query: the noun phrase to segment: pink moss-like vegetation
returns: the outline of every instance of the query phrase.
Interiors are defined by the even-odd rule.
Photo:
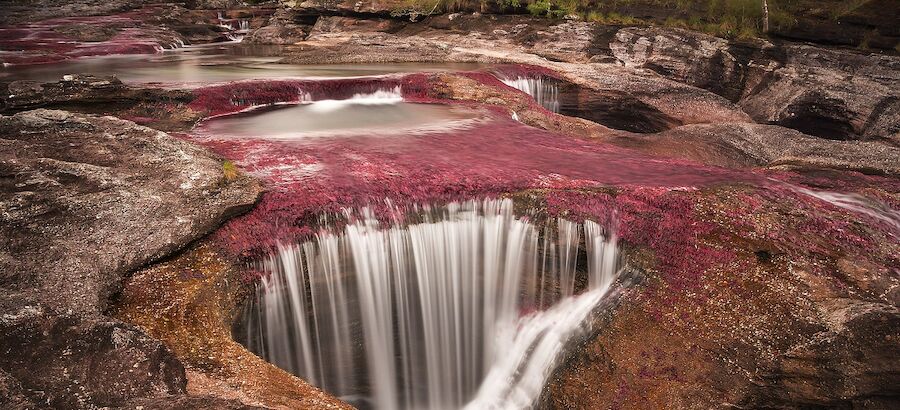
[[[195,111],[203,113],[207,118],[244,111],[250,108],[285,103],[331,99],[347,99],[356,94],[364,94],[400,87],[404,99],[411,101],[423,101],[427,99],[426,76],[422,74],[413,74],[404,76],[359,78],[327,80],[276,80],[236,82],[220,85],[201,88],[194,91],[195,97],[188,107]]]
[[[477,107],[467,104],[470,110],[479,110],[483,119],[462,129],[424,132],[407,131],[396,135],[364,135],[284,141],[261,138],[234,140],[204,134],[202,126],[190,137],[238,164],[242,169],[264,179],[272,190],[251,213],[228,224],[218,233],[232,252],[246,256],[263,252],[279,241],[290,241],[311,233],[307,226],[323,213],[338,213],[342,208],[381,207],[387,199],[395,206],[442,202],[530,189],[552,189],[634,185],[655,187],[705,186],[713,183],[747,178],[733,171],[676,160],[660,160],[627,150],[532,128],[511,119],[504,110],[493,107]],[[305,82],[301,81],[277,81],[238,83],[198,90],[191,108],[211,114],[239,111],[252,105],[295,100],[304,92],[314,99],[350,97],[354,94],[400,86],[408,100],[441,101],[428,95],[422,74],[400,77]]]
[[[792,185],[805,183],[794,173],[731,170],[684,161],[652,157],[633,151],[529,127],[512,119],[503,107],[445,100],[432,91],[425,74],[376,78],[320,81],[273,81],[236,83],[197,90],[192,109],[211,115],[240,111],[255,105],[297,100],[302,93],[314,100],[347,98],[355,94],[399,87],[407,101],[452,104],[478,112],[481,119],[462,128],[423,132],[408,130],[390,135],[357,135],[287,140],[259,138],[229,139],[207,133],[199,126],[189,137],[237,163],[243,170],[263,179],[270,189],[259,205],[249,214],[232,221],[216,233],[220,243],[232,254],[252,258],[268,251],[277,243],[295,241],[316,233],[320,216],[368,206],[387,219],[393,209],[537,189],[545,191],[547,212],[574,219],[590,219],[614,228],[622,243],[650,251],[667,287],[674,289],[700,289],[705,271],[741,261],[732,250],[714,243],[727,243],[731,236],[753,238],[824,254],[835,249],[858,250],[871,246],[871,237],[861,231],[856,218],[835,217],[847,213],[825,202],[797,192]],[[702,218],[696,209],[699,200],[721,183],[751,190],[728,209],[726,233],[720,224]],[[750,216],[762,213],[773,202],[802,213],[805,223],[795,228],[766,231]],[[489,86],[506,87],[487,73],[464,74]],[[842,187],[854,191],[886,181],[881,176],[851,187],[852,177]]]
[[[148,7],[140,10],[109,16],[97,16],[58,18],[25,24],[19,27],[0,28],[0,62],[9,65],[24,65],[53,63],[78,57],[123,54],[151,54],[174,45],[179,38],[174,32],[156,26],[144,25],[142,21],[155,14],[161,13],[159,8]],[[92,30],[107,30],[111,34],[109,38],[90,41],[77,38],[70,31],[84,29],[78,27],[88,27]]]
[[[549,214],[581,219],[590,219],[614,228],[617,236],[625,243],[648,249],[653,252],[657,267],[670,288],[680,290],[696,287],[705,271],[713,266],[730,262],[735,257],[730,252],[701,244],[701,239],[712,232],[713,224],[698,218],[695,211],[694,192],[677,190],[665,187],[627,186],[619,189],[615,195],[585,191],[555,191],[548,194],[547,201]]]

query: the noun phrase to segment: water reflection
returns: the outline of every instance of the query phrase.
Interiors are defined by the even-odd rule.
[[[464,128],[479,116],[478,112],[458,107],[428,104],[405,103],[386,95],[379,96],[375,94],[361,95],[345,100],[327,100],[297,105],[264,108],[241,114],[215,118],[200,124],[193,132],[203,135],[230,138],[259,137],[270,139],[299,139],[326,136],[395,134],[399,132],[415,132],[444,131]]]
[[[147,55],[128,55],[87,57],[60,63],[41,65],[7,67],[0,69],[0,80],[17,80],[56,81],[66,74],[80,73],[98,75],[115,75],[125,82],[136,83],[157,83],[178,85],[203,84],[252,79],[311,78],[368,76],[402,72],[469,70],[479,68],[484,65],[464,63],[408,63],[305,65],[277,63],[288,50],[290,46],[263,46],[230,43],[194,46]]]

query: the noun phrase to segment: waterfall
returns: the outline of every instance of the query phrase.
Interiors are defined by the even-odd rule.
[[[247,19],[239,19],[239,25],[238,30],[242,32],[246,32],[250,30],[249,20]]]
[[[486,200],[452,203],[440,209],[422,208],[416,223],[383,226],[367,208],[337,233],[323,231],[307,242],[280,246],[278,252],[259,262],[258,268],[270,273],[258,285],[256,299],[246,308],[243,334],[236,335],[247,347],[267,360],[354,404],[383,409],[412,408],[445,409],[449,408],[528,407],[536,400],[567,340],[582,329],[582,324],[615,279],[617,260],[615,237],[593,221],[580,224],[560,218],[538,226],[524,218],[515,218],[512,200]]]
[[[558,113],[560,109],[558,85],[556,81],[550,80],[545,80],[542,78],[517,77],[515,78],[499,78],[503,83],[509,86],[517,89],[533,97],[538,103],[551,112]]]
[[[391,105],[403,102],[401,87],[398,86],[390,89],[380,89],[372,93],[357,93],[349,98],[337,100],[336,99],[318,100],[310,103],[310,108],[315,111],[320,112],[324,112],[333,111],[349,105]]]

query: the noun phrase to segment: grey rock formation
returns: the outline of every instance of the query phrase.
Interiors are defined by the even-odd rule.
[[[301,23],[296,11],[283,8],[277,10],[269,19],[265,25],[248,33],[243,42],[251,44],[272,44],[281,45],[294,44],[305,40],[311,29],[311,25]]]
[[[75,105],[82,107],[90,105],[103,104],[119,107],[155,101],[178,102],[190,102],[191,92],[184,91],[143,88],[132,88],[127,86],[114,76],[99,76],[76,74],[63,76],[59,81],[42,83],[37,81],[27,80],[14,81],[6,85],[5,90],[0,84],[0,112],[16,112],[35,108],[64,107]]]
[[[782,125],[815,136],[831,139],[883,139],[896,138],[900,128],[900,58],[876,54],[866,55],[805,45],[776,45],[761,41],[750,43],[735,43],[700,33],[676,29],[631,27],[620,30],[610,44],[611,53],[628,67],[648,69],[668,78],[709,90],[736,102],[757,122]]]
[[[4,400],[32,401],[70,409],[118,405],[134,398],[184,394],[185,377],[183,367],[167,349],[138,330],[102,316],[108,300],[120,288],[123,277],[133,270],[171,254],[253,204],[262,190],[256,181],[240,175],[226,175],[221,158],[205,150],[161,132],[112,117],[98,117],[51,110],[34,110],[0,118],[0,282],[0,363]]]

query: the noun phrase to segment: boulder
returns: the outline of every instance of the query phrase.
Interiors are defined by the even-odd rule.
[[[829,328],[813,337],[809,342],[796,346],[786,353],[776,366],[767,370],[747,395],[738,404],[746,408],[798,406],[841,408],[895,408],[900,401],[900,363],[896,359],[900,351],[897,341],[900,336],[900,311],[894,306],[885,304],[840,300],[828,307],[826,312]]]
[[[348,15],[371,14],[384,16],[388,16],[394,11],[406,7],[409,3],[403,0],[369,0],[359,1],[337,0],[291,0],[284,3],[305,14],[328,15]]]
[[[251,44],[276,44],[281,45],[290,44],[294,44],[305,40],[311,29],[312,25],[301,23],[296,11],[282,8],[277,10],[269,19],[266,25],[251,31],[244,37],[243,42]]]
[[[119,405],[137,397],[153,397],[185,394],[186,382],[185,370],[173,354],[158,341],[150,338],[137,328],[117,321],[99,318],[88,318],[53,310],[35,301],[5,295],[0,305],[4,313],[0,322],[0,367],[7,375],[6,386],[16,386],[14,391],[7,390],[2,398],[20,402],[40,403],[51,408],[87,408]]]
[[[610,43],[610,52],[628,67],[650,70],[667,78],[709,90],[736,102],[757,122],[776,124],[796,129],[807,134],[829,139],[893,139],[900,130],[900,58],[886,55],[867,55],[841,50],[829,50],[807,45],[776,45],[764,41],[734,42],[700,33],[677,29],[632,27],[619,30]]]
[[[41,109],[0,117],[0,259],[0,364],[3,400],[32,401],[62,408],[90,408],[122,405],[135,398],[185,394],[184,368],[161,343],[145,335],[141,330],[103,316],[109,298],[121,288],[123,277],[138,268],[173,253],[254,204],[262,190],[256,181],[238,174],[220,158],[199,147],[126,120]]]
[[[740,101],[741,107],[757,121],[777,124],[796,129],[808,134],[830,139],[884,139],[895,138],[900,131],[900,57],[880,55],[864,55],[838,50],[831,50],[805,45],[792,45],[784,48],[785,61]]]

